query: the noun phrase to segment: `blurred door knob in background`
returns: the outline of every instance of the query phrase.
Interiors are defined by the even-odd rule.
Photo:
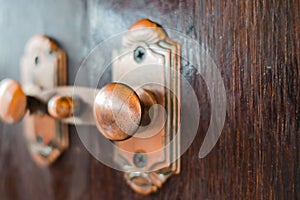
[[[49,116],[47,109],[47,103],[50,97],[54,95],[52,91],[59,86],[66,85],[66,54],[50,39],[43,35],[38,35],[31,38],[26,45],[24,55],[21,61],[21,84],[16,81],[9,79],[5,79],[0,82],[0,119],[6,123],[12,124],[23,120],[23,127],[25,136],[28,142],[29,149],[32,156],[37,163],[41,165],[50,165],[68,146],[68,126],[55,119],[56,116]]]
[[[25,116],[26,112],[27,102],[27,98],[22,89],[20,84],[17,82],[9,79],[5,79],[0,82],[0,102],[1,108],[0,113],[0,117],[4,122],[9,123],[14,123],[19,121]]]

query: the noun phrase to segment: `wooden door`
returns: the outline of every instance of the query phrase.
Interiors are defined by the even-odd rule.
[[[204,80],[198,77],[190,63],[182,63],[181,71],[190,82],[197,93],[201,114],[198,133],[192,145],[182,157],[181,174],[171,178],[157,193],[147,196],[136,194],[126,183],[121,172],[116,171],[100,163],[89,154],[81,142],[74,127],[70,126],[70,147],[50,168],[41,168],[32,161],[26,147],[26,143],[19,125],[12,126],[0,123],[0,199],[6,200],[19,199],[72,199],[233,199],[300,199],[300,65],[300,0],[258,1],[221,1],[217,0],[205,1],[131,1],[123,0],[111,1],[57,0],[53,1],[21,0],[0,1],[0,79],[7,77],[20,79],[19,63],[26,41],[32,36],[38,33],[43,33],[55,39],[68,54],[68,84],[72,85],[81,62],[96,44],[118,33],[124,31],[140,18],[149,18],[167,28],[175,30],[187,35],[205,46],[221,72],[227,94],[227,114],[222,134],[213,150],[203,159],[198,159],[198,152],[209,124],[210,112],[209,96]],[[183,49],[192,56],[193,50]]]

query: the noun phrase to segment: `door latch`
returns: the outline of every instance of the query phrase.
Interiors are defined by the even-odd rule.
[[[116,59],[112,61],[112,82],[100,89],[81,87],[66,86],[66,55],[55,43],[45,36],[37,36],[31,39],[26,46],[25,53],[21,63],[22,84],[7,79],[2,81],[0,85],[0,104],[5,108],[0,111],[0,118],[7,123],[14,123],[24,118],[24,132],[29,142],[30,151],[37,162],[43,165],[47,165],[53,162],[68,146],[68,124],[85,125],[94,125],[109,140],[119,147],[114,149],[114,162],[121,166],[128,184],[138,193],[147,194],[157,191],[169,177],[180,172],[180,79],[179,75],[180,65],[180,45],[170,39],[162,27],[146,18],[136,22],[123,37],[120,49],[112,49],[111,52]],[[138,73],[128,76],[123,76],[133,71]],[[130,53],[122,54],[124,49]]]

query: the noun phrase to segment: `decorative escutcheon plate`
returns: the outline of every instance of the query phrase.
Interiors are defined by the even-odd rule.
[[[180,45],[169,38],[164,30],[158,25],[149,20],[144,19],[137,22],[132,26],[130,30],[123,38],[122,48],[114,50],[113,57],[118,59],[113,61],[113,81],[123,83],[135,89],[143,88],[154,93],[157,101],[157,105],[153,106],[151,119],[151,123],[146,125],[142,125],[134,136],[125,141],[115,142],[118,148],[115,148],[114,159],[126,172],[125,177],[129,185],[138,193],[147,194],[157,191],[169,177],[180,172],[180,161],[179,157],[180,147],[180,79],[179,75],[180,65]]]
[[[25,52],[21,62],[21,72],[22,86],[25,93],[29,96],[33,96],[38,98],[46,104],[48,100],[46,95],[40,95],[45,91],[50,91],[59,86],[66,85],[67,82],[66,55],[52,40],[42,35],[37,35],[29,40],[25,48]],[[23,124],[25,137],[28,141],[31,154],[36,162],[41,165],[50,165],[68,146],[68,124],[63,124],[58,120],[52,118],[46,114],[40,112],[30,116],[29,113],[25,116]]]

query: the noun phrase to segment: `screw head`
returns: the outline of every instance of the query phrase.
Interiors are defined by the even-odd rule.
[[[48,103],[48,111],[50,115],[56,118],[61,119],[69,118],[69,117],[73,116],[74,112],[74,105],[72,97],[66,96],[56,96],[52,98],[51,98],[49,102]]]
[[[145,154],[140,152],[138,153],[136,153],[133,158],[133,161],[136,166],[136,167],[140,168],[144,168],[147,164],[147,158]]]
[[[146,52],[145,48],[144,48],[140,46],[138,47],[134,50],[134,59],[137,63],[141,63],[145,58],[146,56]]]
[[[43,140],[44,140],[42,136],[39,134],[37,134],[36,137],[36,142],[39,144],[43,144]]]

